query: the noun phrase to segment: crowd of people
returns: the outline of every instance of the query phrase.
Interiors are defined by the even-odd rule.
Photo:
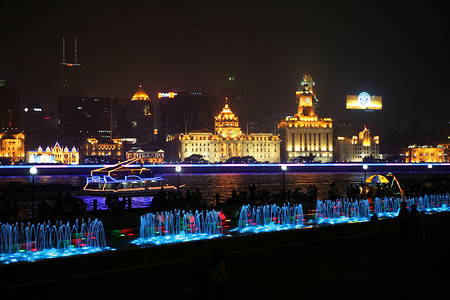
[[[18,217],[19,210],[19,206],[16,200],[10,197],[5,195],[1,195],[0,200],[0,222],[2,223],[6,223],[12,221],[17,221]]]
[[[230,196],[226,196],[216,193],[214,199],[205,199],[198,187],[193,193],[189,189],[177,191],[167,191],[162,188],[153,198],[150,205],[150,211],[189,210],[193,211],[210,208],[227,207],[237,209],[245,204],[256,205],[274,204],[281,206],[286,203],[301,204],[313,210],[318,196],[317,187],[313,184],[303,187],[298,186],[294,190],[284,189],[272,193],[264,189],[258,189],[254,184],[250,184],[248,189],[240,190],[233,189]],[[36,203],[35,217],[39,220],[73,220],[81,216],[86,211],[86,205],[81,199],[74,197],[69,193],[64,197],[59,193],[47,200],[43,200]],[[344,190],[340,190],[334,181],[329,186],[326,196],[330,201],[342,198],[355,199],[370,199],[394,196],[400,196],[400,191],[396,185],[388,184],[367,184],[363,182],[348,185]],[[428,194],[443,194],[448,192],[450,188],[448,178],[433,176],[422,182],[416,181],[409,181],[403,187],[404,197],[416,197]],[[13,222],[18,220],[20,207],[17,201],[3,193],[0,197],[0,222]],[[108,209],[120,219],[124,216],[126,207],[131,208],[131,197],[108,196],[105,200]],[[92,209],[96,210],[96,202]]]
[[[72,196],[71,193],[67,193],[65,197],[62,196],[61,192],[58,192],[56,196],[52,196],[50,200],[43,200],[38,203],[36,211],[36,215],[39,221],[45,221],[49,220],[53,221],[57,220],[68,221],[74,221],[85,212],[86,208],[86,204],[80,199]]]

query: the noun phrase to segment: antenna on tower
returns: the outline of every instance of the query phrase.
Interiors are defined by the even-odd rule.
[[[62,63],[65,63],[65,38],[63,38],[62,41],[62,52],[63,50],[62,55]]]
[[[74,63],[77,64],[78,64],[77,59],[77,40],[75,37],[74,43],[74,47],[75,45],[74,50],[74,59],[75,59]]]

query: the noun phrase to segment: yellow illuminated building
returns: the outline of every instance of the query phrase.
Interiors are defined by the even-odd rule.
[[[407,151],[405,153],[405,161],[411,163],[440,163],[445,162],[445,157],[444,153],[445,149],[441,144],[436,147],[428,146],[421,146],[413,145],[408,147]]]
[[[230,109],[227,103],[215,120],[215,133],[201,132],[193,132],[186,134],[180,133],[172,136],[172,142],[175,146],[176,155],[174,155],[176,159],[182,160],[194,154],[202,155],[204,159],[210,162],[224,162],[230,158],[235,157],[240,157],[251,156],[260,162],[276,163],[280,162],[280,140],[278,136],[270,133],[256,133],[244,134],[239,126],[239,120]]]
[[[347,162],[363,162],[364,158],[368,157],[372,157],[375,159],[380,159],[379,148],[379,137],[377,136],[371,137],[369,130],[365,127],[363,131],[360,132],[358,136],[353,136],[352,138],[340,137],[337,138],[337,145],[338,161]]]
[[[283,160],[290,161],[300,160],[314,157],[314,161],[329,162],[333,161],[333,155],[332,118],[319,118],[314,109],[316,97],[310,88],[309,82],[313,82],[311,76],[306,74],[303,79],[302,84],[302,90],[296,92],[298,107],[297,113],[293,116],[289,116],[279,122],[278,125],[283,145],[281,146],[285,156]]]
[[[139,147],[133,147],[133,148],[127,151],[126,154],[126,160],[138,158],[142,163],[147,164],[160,164],[164,162],[164,151],[161,149],[157,151],[155,151],[145,150]]]
[[[6,133],[8,132],[0,133],[0,158],[7,158],[12,164],[25,160],[25,144],[24,146],[25,139],[25,135],[22,133],[12,134]]]
[[[95,138],[88,138],[84,144],[82,150],[83,157],[88,156],[106,156],[119,161],[125,158],[123,141],[120,139],[116,139],[106,140],[102,141]]]
[[[138,89],[131,99],[131,101],[142,100],[146,100],[150,101],[151,100],[147,93],[146,93],[142,87],[140,84]]]
[[[35,151],[27,151],[27,163],[52,163],[73,164],[79,164],[79,154],[78,150],[74,147],[70,150],[66,147],[62,148],[57,141],[53,148],[47,147],[45,152],[41,146]]]

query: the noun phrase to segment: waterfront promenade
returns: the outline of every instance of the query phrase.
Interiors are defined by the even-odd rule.
[[[396,220],[391,219],[370,223],[346,224],[245,236],[206,241],[204,245],[205,255],[208,260],[214,246],[223,247],[228,281],[224,294],[226,299],[284,299],[288,298],[337,299],[372,299],[406,297],[413,299],[425,297],[431,299],[445,293],[448,276],[449,261],[448,252],[450,248],[449,213],[428,215],[425,240],[400,240]],[[64,259],[2,267],[4,278],[1,289],[2,293],[15,294],[23,297],[43,295],[51,299],[62,297],[69,299],[81,298],[88,299],[121,299],[125,298],[134,299],[190,299],[194,291],[192,276],[195,266],[192,259],[196,254],[197,243],[180,244],[138,249],[126,249],[69,259]]]

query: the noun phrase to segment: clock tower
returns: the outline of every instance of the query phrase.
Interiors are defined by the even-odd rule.
[[[333,162],[333,155],[332,118],[319,118],[317,112],[318,102],[312,89],[315,84],[311,76],[306,73],[301,84],[301,89],[295,93],[298,107],[297,113],[292,116],[288,116],[279,122],[278,126],[282,139],[282,143],[281,147],[283,151],[281,160],[285,162],[309,162],[313,161],[328,162]]]
[[[313,102],[315,98],[314,94],[312,92],[307,85],[303,85],[303,90],[296,93],[297,94],[298,110],[298,115],[299,117],[304,116],[315,116]]]

